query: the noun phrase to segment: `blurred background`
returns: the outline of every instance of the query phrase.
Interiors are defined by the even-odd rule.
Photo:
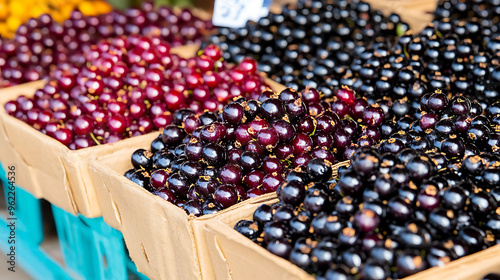
[[[113,8],[122,9],[135,6],[139,6],[142,0],[42,0],[0,0],[0,36],[4,38],[11,38],[19,26],[27,21],[31,18],[35,18],[43,14],[50,14],[54,20],[61,22],[70,17],[71,10],[78,9],[84,14],[88,16],[97,15],[110,12]],[[213,0],[154,0],[155,5],[187,6],[192,5],[209,10],[213,7]]]

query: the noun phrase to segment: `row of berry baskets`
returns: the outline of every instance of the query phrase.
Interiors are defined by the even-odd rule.
[[[5,166],[16,166],[17,184],[35,196],[69,212],[91,218],[100,217],[122,233],[130,255],[140,271],[152,279],[368,279],[405,278],[479,279],[499,270],[500,202],[500,109],[497,86],[500,82],[499,10],[496,1],[443,1],[439,3],[406,1],[389,6],[385,1],[304,1],[300,0],[240,29],[213,28],[205,12],[153,7],[149,2],[138,8],[89,18],[77,12],[61,25],[44,15],[20,27],[13,40],[2,40],[1,85],[8,86],[0,91],[0,161]],[[421,23],[429,15],[423,4],[432,6],[434,22]]]

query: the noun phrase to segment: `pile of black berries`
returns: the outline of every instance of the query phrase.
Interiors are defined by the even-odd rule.
[[[326,162],[330,166],[347,159],[361,146],[374,146],[381,132],[379,127],[385,118],[384,110],[376,104],[369,106],[364,98],[356,98],[355,93],[348,88],[338,89],[333,103],[323,100],[321,94],[315,88],[308,88],[300,92],[288,88],[279,93],[275,93],[270,90],[263,91],[257,100],[238,98],[224,107],[219,113],[207,112],[198,114],[188,109],[180,109],[173,114],[173,123],[165,128],[160,136],[152,142],[150,151],[140,149],[134,152],[131,159],[134,167],[127,172],[125,176],[145,189],[186,210],[187,214],[200,215],[214,213],[249,198],[276,191],[288,175],[303,171],[304,167],[311,163]],[[342,118],[334,113],[342,107]]]
[[[307,86],[314,87],[328,95],[333,93],[341,84],[340,78],[353,72],[349,69],[369,54],[371,49],[388,51],[395,42],[397,35],[404,34],[409,27],[397,14],[393,14],[388,17],[384,16],[381,11],[371,9],[370,4],[362,1],[354,1],[300,0],[295,4],[290,4],[283,7],[280,14],[271,13],[257,22],[250,22],[242,29],[218,28],[218,34],[212,36],[208,41],[218,45],[228,53],[226,58],[237,62],[247,55],[256,58],[259,63],[259,70],[269,74],[270,78],[289,87],[297,89]]]
[[[497,244],[500,236],[500,161],[498,157],[487,155],[466,156],[460,169],[438,168],[433,159],[423,152],[405,149],[398,153],[381,153],[373,147],[362,147],[354,155],[350,167],[342,169],[338,180],[331,181],[332,168],[320,160],[311,161],[304,172],[287,177],[277,191],[279,202],[274,205],[262,205],[253,213],[253,220],[242,220],[235,225],[236,230],[276,255],[286,259],[320,279],[399,279],[432,267],[439,266]]]

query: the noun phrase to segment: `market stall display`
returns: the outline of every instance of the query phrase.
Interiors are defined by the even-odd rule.
[[[2,213],[2,226],[11,217],[19,218],[20,260],[34,278],[69,279],[243,279],[428,279],[491,279],[499,272],[500,204],[500,3],[496,0],[393,1],[325,0],[246,1],[193,2],[194,8],[173,8],[148,2],[119,11],[97,1],[76,1],[54,14],[36,11],[32,19],[18,17],[19,5],[10,0],[9,9],[0,11],[0,32],[16,32],[0,37],[0,180],[7,207],[18,207]],[[53,218],[61,250],[55,259],[44,253],[45,223]],[[203,7],[216,9],[213,14],[199,9]],[[10,249],[0,240],[1,250]],[[20,201],[12,202],[17,193]]]

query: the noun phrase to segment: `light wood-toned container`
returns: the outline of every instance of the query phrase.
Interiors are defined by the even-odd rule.
[[[93,154],[101,155],[108,154],[128,146],[138,146],[142,143],[151,141],[157,136],[158,132],[122,140],[116,143],[101,145],[75,151],[71,150],[56,140],[36,130],[27,124],[8,115],[4,108],[5,103],[16,98],[21,95],[32,97],[36,90],[43,87],[45,81],[38,81],[0,90],[0,162],[5,166],[15,165],[17,170],[16,178],[18,185],[24,188],[38,198],[43,198],[55,205],[73,214],[79,213],[88,218],[101,217],[102,213],[92,181],[90,180],[89,161]],[[194,56],[199,48],[199,45],[190,45],[171,49],[171,53],[177,54],[185,58]],[[273,90],[280,91],[285,87],[266,78],[266,80]]]
[[[31,97],[37,89],[43,86],[44,80],[0,90],[0,161],[4,166],[14,165],[16,169],[16,183],[38,198],[43,198],[55,205],[73,214],[80,213],[87,217],[96,217],[101,216],[101,212],[94,189],[91,183],[88,167],[88,161],[92,153],[103,153],[119,149],[122,145],[135,144],[148,139],[153,139],[154,134],[146,135],[123,140],[116,143],[97,146],[76,151],[72,151],[56,140],[36,130],[27,124],[8,115],[3,107],[5,103],[22,95]]]
[[[269,200],[275,194],[269,194],[242,202],[218,213],[200,217],[188,216],[184,210],[147,191],[124,177],[123,173],[132,167],[130,156],[136,149],[149,147],[151,141],[146,141],[141,145],[129,145],[128,147],[109,154],[100,156],[91,162],[91,171],[103,212],[103,217],[106,222],[122,232],[131,257],[137,266],[139,271],[154,279],[213,279],[204,275],[212,275],[210,256],[206,244],[203,231],[206,224],[211,222],[214,217],[228,213],[244,211]]]
[[[277,199],[275,193],[268,194],[239,203],[218,213],[199,217],[189,216],[182,209],[163,199],[150,193],[122,175],[133,166],[129,159],[134,151],[141,148],[148,149],[151,141],[145,141],[140,145],[129,145],[125,148],[103,155],[98,156],[90,162],[91,173],[103,213],[104,221],[122,232],[132,259],[137,266],[138,270],[153,279],[221,279],[216,272],[221,270],[214,266],[224,266],[224,262],[213,257],[208,244],[215,242],[214,238],[206,240],[205,228],[220,217],[241,217],[251,212],[261,204]],[[334,166],[334,170],[341,165],[346,165],[348,161]],[[246,262],[254,261],[249,257]]]
[[[216,280],[274,280],[278,279],[297,280],[314,280],[315,278],[289,261],[274,255],[237,232],[233,227],[240,220],[245,219],[252,220],[253,213],[259,205],[253,205],[244,209],[220,215],[205,227],[205,236],[213,265]],[[443,267],[431,268],[403,279],[406,280],[425,280],[429,279],[452,280],[481,280],[487,273],[500,273],[500,244],[488,249],[451,262]],[[270,205],[279,201],[275,199],[265,202]]]

